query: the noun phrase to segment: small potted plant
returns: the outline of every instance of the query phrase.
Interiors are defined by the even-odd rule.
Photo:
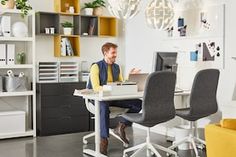
[[[93,14],[93,15],[100,16],[102,15],[103,11],[103,7],[105,7],[105,1],[101,0],[95,0],[91,3],[94,5]]]
[[[15,5],[17,10],[18,9],[21,10],[21,16],[24,18],[27,14],[28,16],[28,11],[31,10],[32,10],[32,8],[28,2],[28,0],[0,0],[2,7],[8,9],[14,9]]]
[[[71,22],[65,21],[67,22],[61,23],[61,24],[63,28],[63,31],[64,35],[71,35],[72,33],[73,24]]]
[[[91,2],[87,2],[89,3],[84,3],[84,7],[82,9],[84,10],[84,14],[87,15],[92,15],[93,13],[94,4]]]

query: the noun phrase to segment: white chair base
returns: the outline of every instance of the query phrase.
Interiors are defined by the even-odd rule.
[[[190,122],[190,127],[191,131],[190,135],[178,141],[174,141],[172,146],[168,147],[170,149],[174,149],[180,145],[187,142],[191,144],[191,145],[194,150],[196,157],[200,157],[198,153],[197,148],[203,149],[204,148],[206,144],[204,140],[201,139],[194,136],[193,135],[195,130],[193,128],[193,122]]]
[[[135,157],[139,153],[145,149],[148,151],[146,152],[148,157],[152,155],[150,154],[154,154],[158,157],[161,157],[160,153],[156,150],[158,149],[164,151],[169,154],[173,154],[176,157],[178,157],[177,153],[174,151],[168,148],[166,148],[164,147],[150,142],[150,127],[149,129],[148,127],[147,132],[146,142],[129,148],[124,150],[123,155],[123,157],[127,157],[128,156],[127,153],[129,152],[136,151],[129,157]]]
[[[128,144],[123,141],[119,136],[114,133],[112,129],[109,129],[109,134],[111,135],[123,143],[123,145],[126,149],[128,146]],[[83,138],[83,142],[84,144],[88,144],[88,143],[87,139],[91,137],[95,136],[95,132],[93,132],[89,134],[84,136]]]

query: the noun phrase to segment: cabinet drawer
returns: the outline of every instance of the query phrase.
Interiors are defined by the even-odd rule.
[[[85,106],[81,106],[77,104],[70,104],[72,105],[67,105],[61,106],[54,108],[46,108],[42,109],[42,115],[43,119],[53,118],[57,118],[65,116],[87,116],[87,117],[89,116],[89,112],[87,110]]]
[[[84,82],[79,82],[77,83],[67,83],[61,84],[61,90],[62,88],[61,95],[73,95],[75,89],[82,89],[86,88],[86,83]]]
[[[61,86],[60,88],[59,84],[53,84],[49,83],[51,84],[47,83],[49,84],[39,84],[39,89],[38,89],[41,95],[60,95],[61,91],[60,93],[61,90]]]
[[[42,96],[41,99],[41,104],[42,108],[49,108],[62,106],[75,104],[75,105],[79,106],[83,106],[84,103],[85,105],[84,101],[85,100],[80,97],[72,96]]]
[[[70,133],[77,132],[88,131],[89,129],[89,124],[88,117],[78,116],[79,117],[63,116],[65,117],[57,118],[52,118],[48,119],[45,121],[43,121],[42,126],[42,128],[44,129],[40,130],[40,135],[49,135],[65,133]]]

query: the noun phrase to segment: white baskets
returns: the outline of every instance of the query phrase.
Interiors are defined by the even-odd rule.
[[[78,63],[76,62],[39,62],[38,65],[38,82],[41,83],[60,82],[78,82],[79,80],[79,74]]]
[[[59,82],[78,82],[79,80],[79,76],[78,63],[74,62],[59,62]]]
[[[38,82],[43,83],[43,82],[47,83],[52,82],[58,82],[58,67],[57,62],[39,62],[38,67]]]

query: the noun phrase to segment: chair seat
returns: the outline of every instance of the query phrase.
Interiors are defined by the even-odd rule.
[[[114,118],[123,114],[127,112],[129,109],[125,108],[117,107],[110,106],[112,107],[109,107],[110,113],[110,118]],[[95,114],[95,106],[90,102],[89,101],[86,105],[87,108],[90,113]]]
[[[142,113],[126,113],[121,116],[129,121],[133,121],[132,122],[140,124],[147,127],[152,127],[158,123],[160,123],[156,121],[158,120],[152,121],[145,121],[144,122],[143,117]]]
[[[186,120],[191,121],[195,121],[205,116],[206,115],[197,115],[199,116],[191,114],[190,113],[190,108],[184,108],[182,109],[176,109],[176,115]]]

